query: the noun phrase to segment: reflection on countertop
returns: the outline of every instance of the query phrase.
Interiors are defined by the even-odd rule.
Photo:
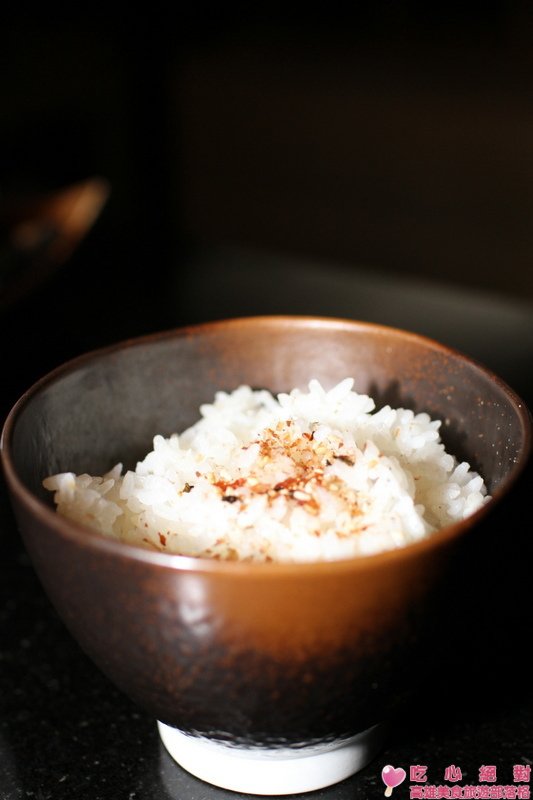
[[[184,259],[173,293],[179,299],[182,313],[192,321],[261,314],[305,314],[342,317],[398,327],[428,336],[460,350],[483,363],[502,377],[525,399],[533,393],[533,304],[484,290],[461,287],[454,283],[393,275],[363,266],[346,265],[325,261],[306,259],[240,247],[221,246],[197,250]]]

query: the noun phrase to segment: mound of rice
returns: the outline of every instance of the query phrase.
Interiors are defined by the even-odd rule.
[[[397,548],[427,537],[441,527],[470,515],[488,499],[482,478],[445,451],[439,435],[440,421],[431,420],[428,414],[385,406],[376,412],[372,398],[352,391],[353,379],[347,378],[328,392],[314,379],[305,393],[297,389],[276,398],[266,391],[254,391],[245,385],[230,393],[218,392],[213,403],[200,406],[201,419],[190,428],[167,439],[156,435],[153,449],[135,469],[122,475],[121,463],[102,477],[65,473],[46,478],[43,485],[54,493],[58,512],[116,539],[166,552],[229,560],[303,562],[349,558]]]

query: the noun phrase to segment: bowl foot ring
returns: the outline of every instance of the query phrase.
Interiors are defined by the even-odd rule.
[[[244,748],[231,746],[204,738],[189,735],[158,721],[158,730],[163,743],[173,759],[191,774],[215,786],[239,792],[263,795],[279,795],[306,792],[320,789],[346,779],[360,770],[373,759],[381,748],[384,740],[385,724],[375,725],[350,738],[336,742],[294,749],[284,748]]]

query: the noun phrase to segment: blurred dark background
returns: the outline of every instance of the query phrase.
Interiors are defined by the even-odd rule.
[[[44,370],[81,351],[121,338],[216,316],[283,311],[350,314],[351,304],[320,303],[325,283],[307,277],[321,273],[331,288],[339,280],[344,298],[352,275],[364,274],[391,286],[390,304],[402,280],[457,287],[512,303],[533,301],[533,96],[532,5],[526,2],[389,2],[378,0],[341,10],[332,3],[297,11],[260,3],[243,10],[232,4],[132,8],[111,2],[102,10],[72,3],[59,13],[47,4],[37,11],[6,7],[0,32],[0,202],[53,191],[97,175],[109,181],[110,195],[94,225],[69,258],[1,311],[3,343],[9,342],[12,395]],[[409,325],[409,314],[378,316],[376,320]],[[373,315],[354,301],[352,316]]]

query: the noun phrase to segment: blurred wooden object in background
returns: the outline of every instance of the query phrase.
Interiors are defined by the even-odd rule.
[[[0,203],[0,311],[40,287],[70,257],[80,242],[92,227],[106,202],[109,192],[109,185],[103,178],[93,177],[79,183],[65,187],[46,194],[20,197],[4,197]]]

